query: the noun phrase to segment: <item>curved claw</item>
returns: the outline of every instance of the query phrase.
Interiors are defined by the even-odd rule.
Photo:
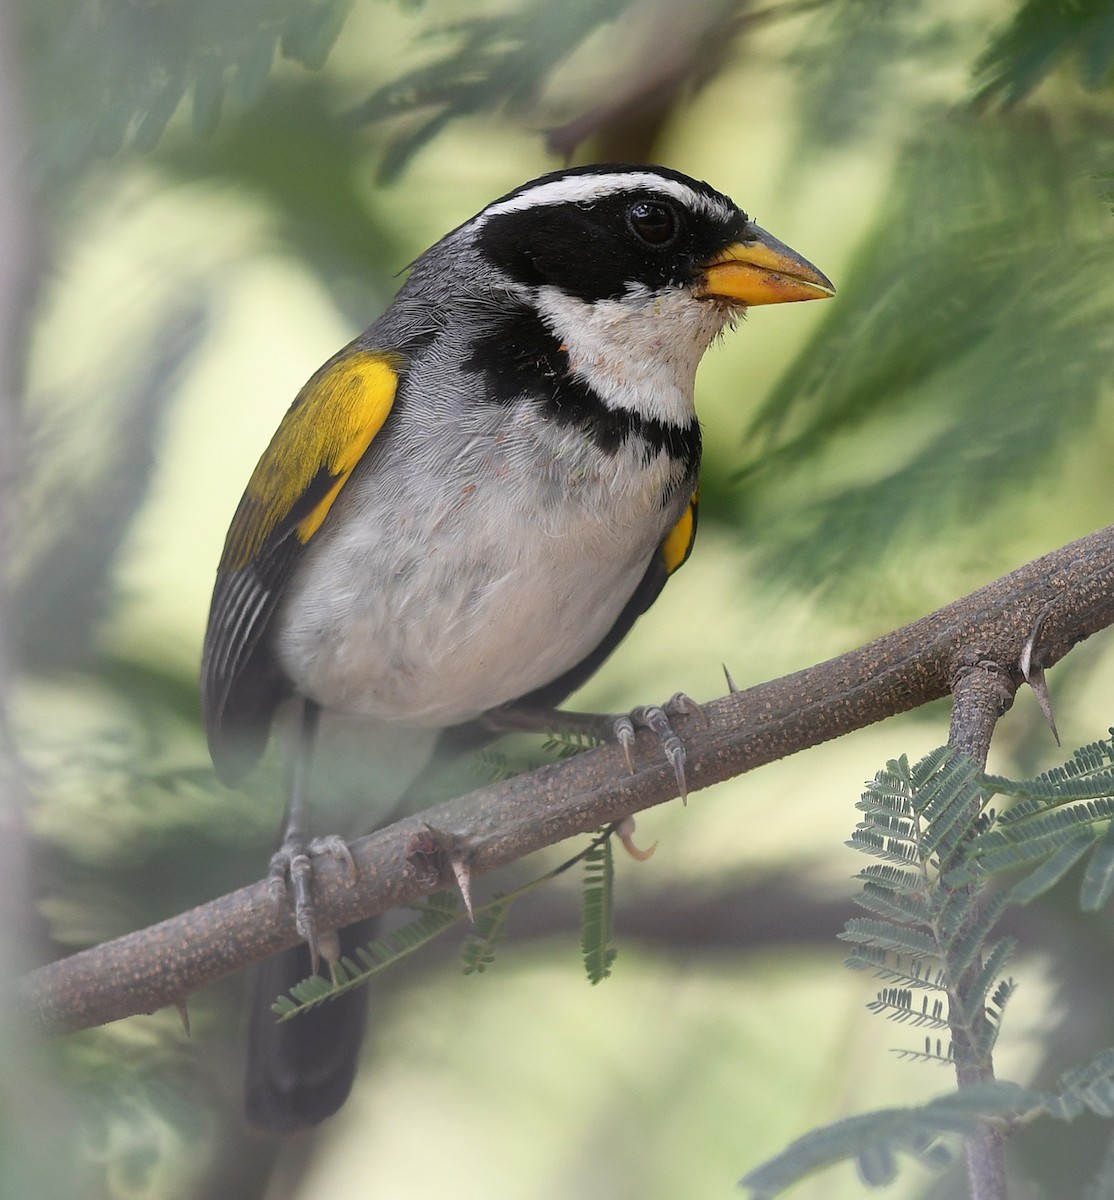
[[[615,719],[613,725],[613,732],[616,739],[623,751],[628,770],[631,774],[635,774],[631,750],[635,741],[634,713],[628,715],[624,714]]]
[[[677,692],[662,707],[667,714],[678,716],[694,716],[699,718],[702,724],[706,725],[708,720],[704,707],[683,692]]]
[[[634,840],[636,824],[633,816],[628,816],[618,823],[614,832],[629,855],[637,861],[642,862],[648,861],[653,855],[657,847],[657,841],[644,850],[638,847]]]
[[[673,729],[663,707],[655,706],[646,706],[633,710],[630,715],[631,721],[642,725],[659,737],[664,755],[673,768],[680,796],[683,803],[687,804],[687,782],[684,769],[686,754],[682,741]]]
[[[309,947],[313,972],[317,973],[322,957],[329,959],[330,934],[319,935],[312,892],[313,858],[329,855],[340,861],[350,885],[355,882],[357,875],[356,865],[347,843],[337,834],[306,841],[298,837],[288,838],[270,860],[268,875],[269,890],[276,904],[285,901],[287,880],[293,890],[295,927]]]
[[[345,872],[347,881],[350,885],[355,883],[357,878],[357,870],[355,862],[348,845],[343,838],[338,835],[328,835],[314,838],[309,843],[306,849],[308,854],[313,858],[328,856],[333,858],[340,862]]]

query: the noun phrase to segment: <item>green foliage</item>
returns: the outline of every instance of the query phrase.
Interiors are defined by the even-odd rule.
[[[610,975],[617,952],[611,943],[613,937],[614,869],[611,837],[606,837],[595,842],[584,858],[585,873],[582,910],[581,945],[585,968],[589,982],[595,985]]]
[[[846,211],[873,202],[870,189],[832,193],[842,219],[868,231],[812,341],[754,420],[744,490],[729,492],[711,444],[704,485],[706,519],[745,519],[771,570],[811,590],[853,586],[872,567],[947,541],[952,560],[964,557],[956,530],[989,518],[1026,528],[1025,497],[1061,494],[1052,477],[1065,455],[1105,444],[1112,350],[1111,125],[1107,97],[1075,87],[1110,87],[1112,0],[1013,0],[1005,7],[820,0],[757,7],[719,0],[687,6],[684,23],[717,31],[666,80],[617,61],[607,92],[577,95],[570,130],[681,165],[708,154],[675,117],[680,96],[714,74],[741,139],[770,127],[772,143],[802,129],[789,174],[820,176],[855,139],[870,146],[870,167],[894,159],[882,212]],[[495,113],[510,131],[549,130],[547,94],[578,53],[591,57],[608,25],[653,9],[642,0],[512,0],[499,18],[433,0],[405,5],[429,15],[423,65],[399,67],[378,49],[315,78],[289,66],[320,67],[351,3],[347,0],[27,0],[20,5],[37,146],[35,175],[65,184],[42,196],[48,273],[60,279],[81,267],[50,211],[95,220],[117,186],[202,185],[251,195],[277,251],[323,279],[355,328],[394,290],[392,275],[418,248],[401,231],[413,190],[371,191],[367,165],[387,145],[383,168],[392,175],[458,119]],[[852,839],[867,855],[852,965],[878,974],[875,1010],[925,1039],[902,1057],[947,1063],[954,1055],[944,1002],[951,971],[968,971],[956,1019],[987,1058],[1013,987],[1005,976],[1017,942],[993,933],[1001,909],[1043,893],[1075,866],[1084,909],[1099,910],[1114,892],[1114,832],[1108,784],[1065,763],[1066,783],[982,780],[979,797],[928,772],[911,790],[936,787],[936,806],[910,816],[908,779],[881,781],[874,810]],[[177,388],[225,304],[218,272],[136,329],[109,375],[73,372],[63,395],[32,398],[19,527],[19,658],[34,671],[88,663],[119,585],[113,579],[147,495]],[[65,944],[119,932],[241,882],[255,858],[231,860],[231,845],[269,837],[268,787],[234,801],[196,766],[203,758],[192,679],[168,671],[139,728],[151,736],[119,765],[112,729],[29,752],[48,844],[43,878],[58,882],[70,914],[61,925]],[[902,1153],[942,1163],[964,1118],[955,1097],[942,1097],[927,1120],[892,1109],[812,1142],[815,1164],[851,1156],[869,1181],[889,1176]],[[466,920],[450,896],[422,908],[401,949],[383,943],[341,966],[344,987]],[[758,59],[772,77],[778,56],[798,69],[800,108],[787,103],[781,126],[732,89]],[[1110,1079],[1101,1066],[1030,1107],[1005,1107],[1008,1119],[1108,1110]],[[505,933],[516,893],[481,908],[462,951],[466,973],[484,972]],[[590,867],[594,969],[609,970],[610,877]],[[94,677],[115,690],[96,699],[97,711],[154,696],[152,682],[114,666]],[[965,1093],[978,1113],[965,1132],[1000,1114],[1005,1092]],[[377,127],[339,121],[357,66],[363,116]],[[144,1112],[160,1105],[127,1079],[110,1097]],[[64,725],[54,693],[35,723],[49,739]],[[94,872],[107,864],[127,867],[126,890],[109,892]],[[1114,1146],[1087,1199],[1114,1193]],[[106,1110],[104,1077],[82,1083],[92,1109]],[[108,154],[159,148],[140,170]],[[788,38],[753,41],[784,13]],[[460,151],[451,170],[422,177],[452,192]],[[966,108],[972,62],[981,106]],[[1017,801],[999,815],[985,806],[998,794]],[[1056,70],[1068,86],[1032,92]],[[64,361],[71,347],[58,342],[42,352]],[[151,766],[169,747],[174,767]],[[1074,476],[1076,498],[1094,471]]]
[[[1109,739],[1102,739],[1077,749],[1068,762],[1037,775],[1033,780],[1019,781],[989,775],[984,778],[984,785],[988,790],[1031,801],[1054,801],[1076,799],[1090,799],[1110,795],[1114,790],[1114,743]],[[1037,808],[1036,804],[1017,804],[999,820],[1005,825],[1022,819]]]
[[[505,751],[491,747],[482,747],[472,758],[470,764],[474,773],[486,783],[498,783],[513,777],[519,773],[519,765],[511,761]]]
[[[35,40],[48,48],[32,81],[38,120],[45,133],[48,170],[68,172],[91,157],[110,156],[126,146],[142,151],[153,149],[181,104],[189,103],[191,128],[198,136],[212,133],[226,107],[242,113],[258,103],[277,59],[283,58],[318,69],[325,61],[351,6],[351,0],[255,0],[231,4],[221,0],[158,0],[140,5],[124,0],[52,2],[27,6]]]
[[[747,515],[748,538],[759,538],[766,569],[805,590],[844,588],[867,576],[864,569],[892,555],[898,559],[976,514],[988,515],[1031,489],[1082,428],[1091,428],[1114,376],[1114,245],[1090,177],[1110,153],[1109,144],[1065,137],[1032,118],[1010,127],[936,120],[900,154],[885,205],[838,282],[840,302],[828,308],[815,334],[756,414],[744,438],[748,460],[734,504]]]
[[[424,65],[399,76],[372,94],[351,116],[360,121],[375,121],[390,117],[409,116],[415,119],[394,137],[379,167],[385,179],[396,177],[419,150],[444,131],[449,123],[464,116],[526,107],[536,101],[555,67],[602,25],[614,20],[634,0],[567,0],[557,5],[548,0],[529,0],[517,9],[494,16],[479,16],[444,24],[434,34],[446,49]]]
[[[542,743],[542,748],[545,753],[554,755],[559,761],[570,758],[604,744],[603,739],[587,731],[581,730],[564,730],[551,732]]]
[[[976,72],[980,80],[979,100],[1014,104],[1026,96],[1065,60],[1073,60],[1077,77],[1084,87],[1093,90],[1109,85],[1114,67],[1114,2],[1110,0],[1075,0],[1071,4],[1059,0],[1023,0],[1006,27],[994,36],[978,62]]]
[[[1063,1074],[1052,1091],[1035,1091],[1004,1080],[970,1085],[916,1107],[885,1109],[842,1120],[811,1132],[744,1177],[740,1185],[750,1189],[752,1200],[770,1200],[815,1171],[848,1159],[854,1161],[865,1184],[876,1187],[891,1183],[897,1176],[899,1154],[906,1154],[933,1168],[945,1167],[956,1158],[955,1139],[976,1134],[981,1127],[1018,1128],[1042,1116],[1068,1122],[1087,1112],[1106,1117],[1114,1116],[1114,1050],[1107,1049],[1086,1064]],[[1091,1188],[1098,1188],[1110,1176],[1111,1166],[1109,1154]]]
[[[346,309],[354,327],[362,327],[387,304],[397,288],[397,273],[412,255],[412,247],[400,247],[389,223],[392,199],[379,193],[369,197],[366,178],[366,135],[335,117],[340,102],[335,84],[327,75],[299,75],[277,79],[269,87],[266,106],[233,115],[212,138],[167,138],[153,160],[174,179],[191,185],[203,182],[254,196],[263,204],[283,246],[320,277]]]
[[[1010,898],[1013,903],[1026,904],[1056,884],[1078,862],[1090,852],[1081,887],[1081,907],[1093,912],[1103,905],[1114,889],[1114,836],[1109,823],[1114,816],[1114,728],[1110,737],[1077,749],[1068,761],[1029,780],[1012,780],[994,776],[984,777],[983,788],[987,793],[1014,796],[1018,802],[995,816],[992,824],[972,843],[963,866],[954,873],[953,882],[960,883],[1012,871],[1029,871],[1014,884]]]
[[[461,951],[465,974],[482,973],[494,962],[496,945],[506,937],[507,921],[511,904],[498,899],[478,912],[471,931]]]
[[[517,899],[561,876],[582,861],[585,865],[582,936],[581,943],[588,978],[594,984],[608,976],[617,951],[611,946],[614,876],[611,827],[594,837],[585,848],[542,875],[475,908],[474,923],[460,953],[465,975],[482,974],[494,963],[496,946],[505,938],[510,910]],[[356,951],[355,960],[347,957],[332,965],[332,979],[315,975],[297,985],[272,1005],[273,1011],[284,1021],[365,983],[419,950],[468,917],[454,892],[445,891],[433,895],[417,907],[418,915],[412,922]]]
[[[1081,894],[1082,906],[1093,909],[1111,895],[1112,847],[1114,728],[1110,738],[1077,750],[1067,762],[1030,780],[1016,781],[981,775],[973,763],[942,747],[912,766],[905,757],[887,763],[857,804],[864,815],[849,844],[878,860],[861,870],[862,891],[856,901],[872,915],[849,920],[841,937],[855,946],[847,965],[872,971],[886,983],[867,1008],[893,1022],[925,1032],[923,1048],[899,1051],[906,1060],[959,1065],[967,1079],[984,1080],[918,1107],[882,1110],[815,1129],[743,1179],[755,1200],[771,1198],[818,1169],[850,1158],[868,1186],[893,1182],[903,1153],[931,1166],[946,1166],[954,1156],[954,1138],[972,1136],[985,1126],[1014,1131],[1042,1116],[1067,1121],[1085,1113],[1114,1117],[1114,1050],[1104,1050],[1088,1063],[1064,1073],[1051,1091],[1036,1091],[993,1079],[992,1054],[1015,984],[1002,976],[1018,944],[1013,937],[994,938],[995,927],[1009,906],[1025,904],[1052,887],[1090,851]],[[1114,1154],[1110,1152],[1087,1194],[1100,1195],[1114,1173]],[[1000,813],[987,807],[994,795],[1017,797],[1017,803]],[[1024,872],[1011,886],[1003,886],[997,875]]]
[[[907,0],[902,4],[863,3],[859,0],[827,0],[816,5],[816,12],[789,60],[798,68],[804,115],[802,139],[811,153],[820,153],[875,133],[888,116],[878,97],[903,95],[898,78],[911,59],[924,66],[954,52],[954,32],[947,31],[948,18],[921,0]]]
[[[163,434],[179,383],[193,365],[209,328],[208,298],[192,288],[152,313],[148,351],[121,363],[108,402],[103,395],[105,380],[77,381],[65,399],[34,397],[27,410],[28,435],[37,448],[20,476],[23,517],[10,580],[14,591],[15,637],[25,661],[39,668],[86,666],[92,654],[95,635],[116,597],[110,581],[130,530],[147,499]],[[85,514],[81,523],[68,518],[74,511]]]
[[[1015,1085],[992,1084],[953,1093],[915,1108],[891,1108],[843,1120],[807,1133],[774,1158],[747,1174],[739,1183],[750,1190],[752,1200],[770,1200],[815,1171],[851,1158],[856,1164],[863,1182],[870,1186],[886,1186],[897,1176],[899,1154],[908,1154],[929,1167],[942,1168],[954,1160],[954,1149],[940,1138],[947,1134],[962,1135],[974,1132],[987,1115],[1012,1112],[1026,1092]]]
[[[443,892],[431,896],[419,910],[419,916],[407,925],[356,950],[356,961],[346,956],[332,966],[332,979],[314,975],[290,989],[289,995],[280,996],[272,1006],[273,1011],[283,1020],[313,1008],[359,986],[422,948],[464,917],[453,893]]]
[[[911,766],[905,757],[889,762],[857,803],[864,816],[849,844],[867,854],[885,861],[860,871],[863,889],[856,901],[874,915],[849,920],[841,938],[855,945],[848,966],[876,970],[890,985],[879,992],[870,1009],[901,1023],[956,1032],[991,1045],[1009,990],[993,992],[1000,1004],[991,1007],[991,995],[1013,948],[1009,940],[990,943],[990,934],[1006,904],[1007,894],[985,895],[979,888],[947,886],[946,868],[979,833],[983,806],[980,773],[971,761],[943,747]],[[952,1048],[927,1046],[925,1054],[950,1060]],[[965,980],[962,1009],[952,1003],[960,980]]]

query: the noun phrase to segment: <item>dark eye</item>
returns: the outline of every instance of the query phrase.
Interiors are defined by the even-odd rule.
[[[661,247],[669,243],[676,237],[678,230],[678,218],[674,210],[668,205],[658,202],[640,201],[630,206],[627,214],[628,222],[633,232],[643,241],[655,247]]]

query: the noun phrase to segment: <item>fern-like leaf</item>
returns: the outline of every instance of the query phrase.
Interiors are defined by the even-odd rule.
[[[917,892],[911,893],[883,886],[871,880],[866,880],[862,892],[854,899],[858,905],[880,916],[894,921],[915,924],[928,924],[932,917],[931,904],[925,896]]]
[[[567,730],[550,733],[542,743],[542,748],[545,753],[554,755],[558,760],[568,759],[604,744],[603,739],[588,731]]]
[[[853,954],[845,960],[844,965],[852,970],[871,970],[880,980],[908,988],[944,990],[944,978],[938,966],[920,959],[910,959],[889,954],[884,950],[871,946],[859,945]]]
[[[967,1136],[977,1131],[984,1122],[1028,1110],[1034,1104],[1035,1094],[1008,1082],[994,1082],[964,1088],[918,1107],[887,1109],[846,1119],[810,1132],[790,1145],[784,1152],[746,1174],[740,1185],[750,1190],[752,1200],[770,1200],[814,1172],[848,1159],[855,1161],[865,1181],[876,1186],[890,1182],[896,1173],[897,1155],[907,1154],[936,1169],[949,1164],[955,1156],[950,1143],[940,1141],[950,1135]]]
[[[1081,885],[1080,902],[1084,911],[1098,911],[1106,904],[1114,890],[1114,823],[1112,823],[1099,840],[1088,862]]]
[[[949,1028],[944,1001],[940,997],[930,1001],[928,995],[922,995],[920,1005],[914,1006],[912,990],[892,987],[883,989],[874,1000],[867,1005],[867,1009],[896,1022],[943,1031]]]
[[[934,778],[926,782],[917,796],[916,806],[927,826],[924,835],[924,849],[927,854],[938,853],[945,856],[967,837],[982,808],[979,770],[971,759],[961,756],[956,756],[947,760]]]
[[[844,930],[837,936],[842,940],[854,943],[858,946],[871,946],[915,959],[934,958],[937,953],[936,943],[929,933],[868,918],[852,918],[847,922]]]
[[[280,997],[271,1007],[282,1021],[315,1007],[359,986],[435,939],[463,916],[451,894],[439,893],[436,898],[432,897],[414,921],[356,951],[355,960],[347,958],[333,968],[333,981],[315,975],[290,989],[288,996]]]
[[[1039,867],[1024,878],[1011,889],[1010,899],[1014,904],[1024,905],[1043,894],[1058,882],[1092,846],[1094,839],[1092,832],[1082,827],[1076,831],[1074,836],[1043,862]]]
[[[613,902],[614,868],[611,839],[606,837],[600,839],[584,857],[585,873],[582,909],[581,944],[585,968],[589,981],[594,985],[608,977],[617,952],[611,944],[613,935]]]
[[[1057,1092],[1042,1093],[1039,1098],[1040,1109],[1056,1119],[1070,1121],[1087,1110],[1099,1112],[1103,1115],[1109,1115],[1103,1110],[1109,1107],[1114,1078],[1114,1048],[1108,1048],[1096,1055],[1090,1062],[1076,1067],[1064,1073],[1058,1080],[1059,1088]]]
[[[958,980],[967,972],[987,943],[991,932],[1010,902],[1010,894],[1003,890],[988,897],[983,897],[981,906],[972,920],[964,924],[955,937],[941,947],[947,964],[946,970],[952,980]]]
[[[461,951],[465,975],[483,973],[494,961],[496,945],[503,940],[506,934],[510,902],[496,902],[477,912],[474,925]]]
[[[859,878],[879,883],[895,891],[907,893],[919,891],[923,884],[923,877],[920,872],[910,870],[887,863],[869,864],[859,872]]]
[[[990,990],[1001,974],[1016,948],[1016,939],[1007,937],[1001,939],[984,952],[983,963],[978,973],[968,986],[966,999],[961,1017],[964,1023],[969,1026],[974,1024],[978,1016],[985,1008]]]
[[[929,751],[907,772],[911,787],[915,791],[920,791],[946,764],[957,761],[954,749],[946,744]],[[907,761],[903,755],[902,762]]]
[[[997,1040],[1005,1007],[1016,990],[1016,985],[1012,979],[1006,979],[999,982],[992,997],[988,1000],[984,1012],[984,1019],[977,1033],[976,1040],[976,1051],[985,1062],[989,1060]]]
[[[958,886],[994,875],[1027,867],[1052,856],[1067,847],[1081,843],[1084,836],[1090,846],[1099,835],[1084,828],[1106,819],[1106,815],[1092,814],[1090,804],[1084,806],[1074,805],[1044,813],[1008,830],[994,829],[978,836],[972,845],[968,859],[947,877],[949,885]]]
[[[893,1051],[896,1057],[904,1062],[914,1062],[940,1066],[954,1066],[953,1047],[951,1041],[945,1042],[937,1037],[934,1042],[931,1036],[926,1036],[923,1050],[913,1050],[906,1048],[898,1048]]]
[[[920,859],[916,843],[912,840],[899,840],[888,837],[871,827],[862,826],[854,830],[847,844],[853,848],[900,867],[918,863]]]
[[[1032,801],[1059,801],[1097,798],[1114,794],[1114,728],[1111,728],[1112,738],[1096,741],[1076,750],[1068,761],[1029,780],[1019,781],[997,776],[985,776],[983,783],[988,790]],[[1003,815],[1002,820],[1005,825],[1025,813],[1019,805]]]

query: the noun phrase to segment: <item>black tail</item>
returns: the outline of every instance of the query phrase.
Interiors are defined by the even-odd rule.
[[[245,1107],[250,1124],[275,1131],[291,1131],[316,1124],[335,1113],[347,1099],[355,1077],[367,1017],[368,989],[361,986],[300,1016],[279,1024],[270,1006],[278,996],[312,973],[308,946],[300,945],[260,964],[253,975],[245,1087]],[[350,956],[354,948],[374,938],[376,919],[370,918],[340,931],[341,953]]]

